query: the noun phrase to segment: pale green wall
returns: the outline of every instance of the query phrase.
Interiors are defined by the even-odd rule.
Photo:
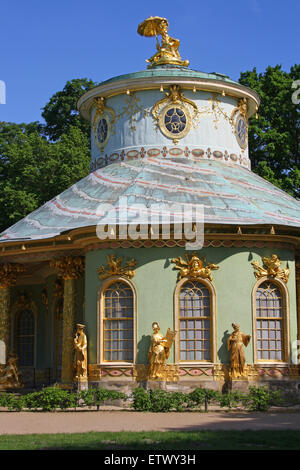
[[[174,327],[174,291],[176,287],[178,271],[173,270],[172,258],[185,255],[185,249],[177,248],[150,248],[106,250],[88,252],[86,256],[86,269],[85,292],[86,301],[85,320],[87,331],[89,347],[89,363],[97,363],[97,292],[102,282],[97,277],[97,268],[107,264],[106,255],[114,253],[117,257],[121,256],[125,259],[135,258],[138,263],[135,276],[132,281],[135,286],[137,294],[137,309],[138,313],[137,324],[137,363],[146,363],[150,337],[152,332],[151,325],[153,321],[159,321],[162,333],[165,333],[168,327]],[[209,247],[198,252],[200,257],[205,256],[208,262],[221,266],[218,271],[212,271],[213,282],[216,289],[217,301],[217,355],[220,362],[228,362],[229,355],[226,349],[227,336],[232,332],[232,322],[240,323],[241,331],[252,336],[252,291],[256,281],[251,261],[257,260],[261,263],[261,256],[270,256],[275,252],[282,262],[284,268],[287,262],[291,272],[289,281],[287,285],[290,293],[290,324],[291,342],[297,338],[294,256],[288,249],[253,248],[248,250],[244,248],[213,248]],[[247,363],[253,363],[253,345],[252,340],[245,351]],[[168,361],[174,361],[174,349]]]

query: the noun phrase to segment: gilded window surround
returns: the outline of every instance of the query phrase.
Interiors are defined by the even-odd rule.
[[[217,318],[217,311],[216,292],[215,288],[211,282],[207,279],[202,278],[200,279],[192,279],[185,277],[180,280],[177,284],[174,293],[174,321],[175,329],[178,333],[175,338],[175,364],[181,367],[186,367],[200,365],[209,367],[217,363],[217,338],[216,340],[217,328],[216,320]],[[209,290],[210,294],[210,306],[211,322],[210,326],[211,332],[210,338],[211,342],[211,361],[197,361],[199,360],[191,361],[184,361],[180,360],[179,354],[180,348],[179,349],[180,335],[179,336],[180,328],[179,322],[180,314],[180,291],[182,286],[186,283],[191,281],[195,281],[199,283],[204,285]]]
[[[271,279],[266,276],[259,278],[255,284],[252,291],[252,319],[253,341],[253,361],[255,365],[260,366],[269,366],[273,365],[280,366],[288,366],[290,362],[288,358],[290,357],[290,324],[289,301],[289,292],[287,287],[284,282],[277,278]],[[284,359],[282,361],[274,360],[259,360],[257,357],[257,345],[256,316],[256,293],[259,286],[265,282],[269,282],[275,285],[280,289],[282,296],[282,307],[283,329],[283,355]]]
[[[104,367],[110,366],[123,367],[127,366],[132,368],[136,362],[137,348],[137,296],[136,289],[134,285],[128,278],[118,276],[114,276],[105,280],[102,284],[98,290],[97,295],[97,364]],[[132,289],[133,295],[133,361],[105,361],[103,351],[103,333],[102,335],[104,317],[103,316],[104,308],[103,310],[104,296],[105,292],[109,286],[116,282],[122,282],[128,285]]]

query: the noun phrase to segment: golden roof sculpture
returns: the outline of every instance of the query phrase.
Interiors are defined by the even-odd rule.
[[[157,52],[145,62],[151,64],[147,67],[150,68],[155,65],[172,64],[186,67],[190,64],[188,60],[182,60],[178,50],[180,44],[179,40],[171,37],[167,33],[169,24],[166,18],[159,17],[150,17],[139,24],[137,31],[140,35],[147,37],[156,37],[156,44]],[[161,35],[161,45],[159,42],[158,35]]]

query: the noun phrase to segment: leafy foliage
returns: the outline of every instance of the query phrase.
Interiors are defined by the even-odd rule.
[[[294,91],[291,84],[300,77],[300,64],[291,67],[290,72],[284,72],[279,64],[274,67],[269,66],[264,73],[258,74],[256,68],[252,70],[241,73],[239,82],[257,92],[261,99],[261,103],[258,114],[258,119],[251,117],[249,121],[249,152],[253,171],[295,197],[300,197],[300,148],[299,144],[300,128],[300,105],[292,103],[292,95]]]
[[[244,401],[247,409],[251,411],[266,411],[271,407],[269,406],[275,405],[282,404],[282,399],[281,394],[279,390],[275,391],[272,391],[265,387],[261,387],[249,386],[249,392],[245,398]]]
[[[79,114],[77,107],[77,102],[80,96],[92,88],[99,84],[89,79],[84,78],[82,79],[74,79],[66,83],[63,90],[59,91],[53,95],[43,109],[42,116],[46,122],[44,129],[45,134],[53,141],[58,140],[63,135],[68,133],[72,127],[78,127],[89,139],[90,131],[90,124],[83,118]]]

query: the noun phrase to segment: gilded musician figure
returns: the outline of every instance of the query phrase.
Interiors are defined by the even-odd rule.
[[[230,377],[239,377],[245,375],[245,363],[244,346],[247,346],[250,340],[251,336],[243,334],[240,330],[240,325],[232,323],[232,326],[234,330],[228,339],[227,343],[228,351],[231,350],[230,363]]]

